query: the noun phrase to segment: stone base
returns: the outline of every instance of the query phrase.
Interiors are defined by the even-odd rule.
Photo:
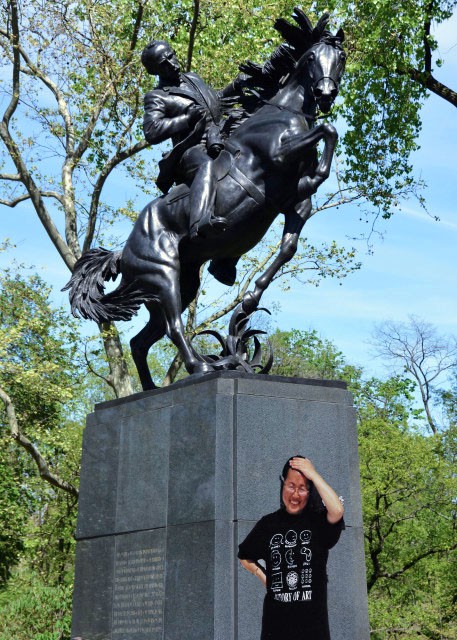
[[[260,583],[240,567],[236,556],[238,544],[261,516],[279,508],[279,475],[285,460],[297,453],[310,457],[331,485],[345,498],[346,530],[329,557],[329,609],[332,640],[368,640],[369,634],[355,417],[351,397],[342,383],[223,372],[187,379],[171,387],[101,404],[89,417],[84,437],[77,535],[77,552],[72,637],[84,640],[255,640],[259,638],[264,589]]]

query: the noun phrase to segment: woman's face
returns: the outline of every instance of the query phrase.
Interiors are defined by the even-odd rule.
[[[308,482],[301,473],[293,469],[289,469],[283,485],[282,498],[286,511],[292,515],[297,515],[305,508],[309,497],[309,493]]]

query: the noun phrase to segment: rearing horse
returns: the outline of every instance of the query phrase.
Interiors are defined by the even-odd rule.
[[[296,252],[299,235],[311,212],[311,196],[328,177],[337,137],[336,128],[325,122],[311,129],[308,122],[315,114],[317,105],[324,113],[329,110],[337,94],[346,56],[341,48],[342,32],[333,37],[323,29],[319,39],[301,57],[284,85],[233,132],[227,141],[226,149],[216,161],[219,180],[217,190],[216,215],[226,217],[227,230],[216,237],[189,242],[189,186],[183,184],[148,204],[140,214],[123,250],[115,253],[100,249],[93,249],[82,256],[68,285],[73,312],[97,321],[128,320],[144,302],[150,313],[150,319],[141,332],[131,340],[131,350],[144,390],[155,388],[146,360],[149,348],[166,334],[180,350],[188,373],[203,373],[214,370],[193,348],[185,333],[181,315],[198,293],[200,267],[209,260],[232,265],[259,242],[280,211],[286,217],[281,247],[275,260],[256,281],[254,290],[246,294],[242,304],[247,313],[256,308],[263,293],[277,272]],[[119,272],[123,275],[120,284],[112,293],[104,295],[104,281],[115,278]],[[317,162],[315,148],[321,139],[325,142],[322,155]]]

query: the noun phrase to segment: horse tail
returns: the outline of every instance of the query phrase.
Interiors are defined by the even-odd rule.
[[[71,278],[62,291],[69,290],[71,309],[74,316],[93,320],[99,323],[122,320],[130,320],[140,307],[148,298],[133,282],[128,284],[121,282],[119,287],[108,294],[104,294],[105,287],[104,283],[111,280],[115,281],[121,270],[121,261],[122,251],[112,252],[101,247],[92,249],[83,254],[76,262]]]

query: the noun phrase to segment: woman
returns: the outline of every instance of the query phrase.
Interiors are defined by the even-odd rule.
[[[342,503],[334,491],[316,470],[311,461],[303,456],[295,456],[287,461],[281,476],[281,509],[263,517],[239,546],[239,557],[243,567],[259,578],[267,590],[263,610],[261,640],[330,640],[327,607],[327,580],[326,567],[329,549],[336,544],[344,527]],[[261,559],[266,563],[265,570],[257,563]]]

